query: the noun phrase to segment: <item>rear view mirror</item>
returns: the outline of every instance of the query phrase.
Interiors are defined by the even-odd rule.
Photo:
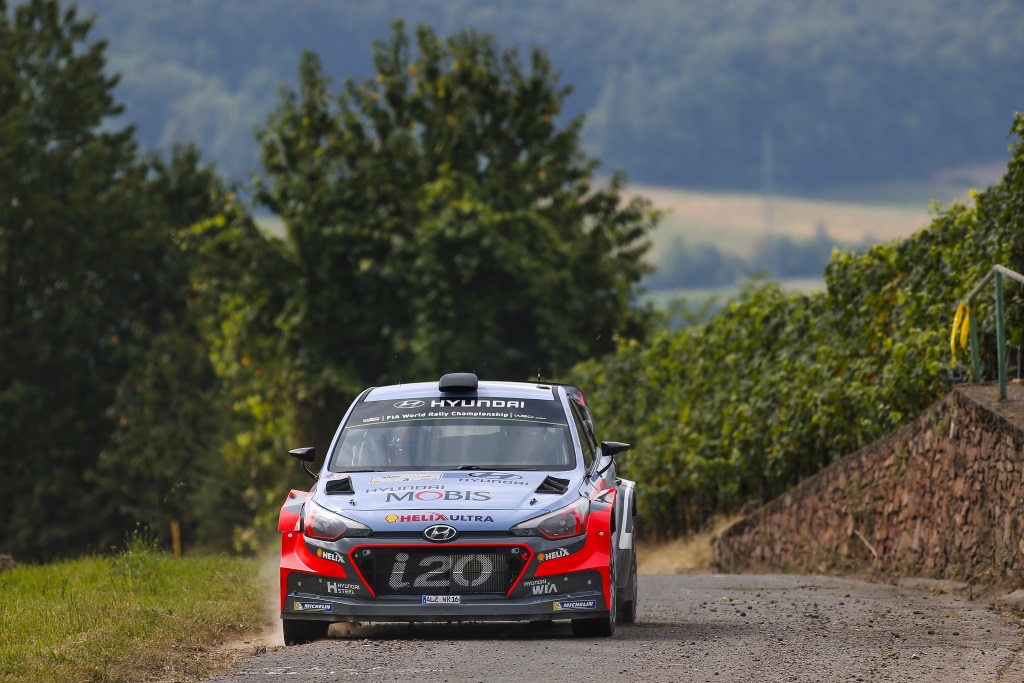
[[[609,441],[601,443],[601,451],[603,456],[613,457],[617,454],[627,451],[631,448],[631,445],[627,443]]]
[[[315,447],[301,447],[289,451],[289,454],[302,462],[305,470],[314,480],[318,480],[318,475],[314,473],[308,468],[307,463],[311,463],[315,462]]]
[[[303,447],[290,450],[288,454],[303,462],[311,463],[315,461],[315,447]]]

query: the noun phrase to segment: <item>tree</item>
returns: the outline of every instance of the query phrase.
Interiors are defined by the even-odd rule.
[[[167,505],[166,491],[177,486],[178,478],[154,473],[183,471],[210,446],[202,421],[193,418],[211,412],[197,405],[185,410],[174,399],[196,401],[209,394],[210,373],[201,367],[207,355],[189,326],[186,296],[190,270],[187,255],[174,243],[175,224],[188,225],[215,208],[213,171],[199,169],[197,152],[182,149],[168,165],[139,155],[132,128],[116,125],[122,110],[112,95],[118,77],[105,74],[105,42],[86,43],[91,24],[54,0],[31,0],[11,10],[0,0],[0,237],[0,456],[4,462],[0,486],[0,550],[29,559],[68,555],[118,542],[125,528],[166,519],[153,513],[153,505]],[[158,423],[179,437],[178,447],[170,447],[146,428]],[[154,394],[158,378],[175,379],[174,392]],[[148,407],[164,406],[148,423],[133,420]]]
[[[402,22],[393,23],[390,41],[373,43],[375,78],[360,82],[349,78],[335,96],[315,54],[306,52],[300,64],[298,90],[283,89],[280,103],[258,134],[265,176],[257,182],[257,200],[283,218],[291,257],[295,258],[295,298],[288,307],[289,358],[303,384],[297,389],[309,429],[332,429],[356,390],[372,383],[431,379],[451,370],[474,370],[486,377],[520,379],[537,373],[555,376],[577,361],[613,349],[616,335],[641,336],[648,325],[648,312],[635,306],[636,284],[645,272],[646,235],[658,219],[646,200],[623,198],[624,176],[617,172],[603,185],[594,180],[599,161],[585,156],[579,145],[582,117],[560,126],[557,118],[570,91],[541,51],[532,49],[525,67],[516,50],[500,50],[492,37],[466,30],[442,41],[428,26],[417,27],[415,56]],[[317,442],[323,444],[329,434],[319,430]]]

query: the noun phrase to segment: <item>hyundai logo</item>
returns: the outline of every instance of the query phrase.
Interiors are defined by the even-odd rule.
[[[395,403],[393,407],[404,409],[411,409],[420,407],[426,404],[421,400],[404,400]]]
[[[504,472],[472,472],[468,474],[471,477],[501,480],[515,480],[522,479],[521,475]]]
[[[453,526],[437,524],[426,528],[423,532],[423,537],[428,541],[437,543],[448,542],[456,539],[458,532]]]

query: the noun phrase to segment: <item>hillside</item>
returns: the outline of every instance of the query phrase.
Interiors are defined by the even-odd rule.
[[[145,145],[165,150],[173,141],[192,139],[225,170],[242,179],[257,165],[251,127],[266,120],[282,82],[295,83],[301,50],[316,50],[338,87],[345,77],[371,78],[371,40],[386,38],[391,19],[431,23],[443,36],[468,27],[495,34],[502,46],[540,46],[575,90],[562,116],[587,115],[586,148],[610,169],[623,168],[638,182],[667,186],[759,190],[769,181],[777,189],[820,191],[853,183],[873,186],[928,178],[940,170],[1000,158],[1005,150],[1007,122],[1019,106],[1020,75],[1024,70],[1024,17],[1014,0],[907,0],[900,2],[845,0],[823,3],[728,0],[710,3],[651,0],[623,10],[614,0],[526,1],[514,3],[476,3],[460,0],[356,2],[245,0],[128,3],[117,0],[79,0],[83,11],[98,13],[97,36],[109,39],[112,69],[123,76],[118,92]]]

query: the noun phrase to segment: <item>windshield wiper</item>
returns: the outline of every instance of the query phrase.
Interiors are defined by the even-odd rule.
[[[471,465],[465,465],[454,468],[458,470],[476,470],[499,471],[509,471],[513,470],[526,471],[532,470],[535,468],[516,466],[503,466],[495,465],[491,466]]]

